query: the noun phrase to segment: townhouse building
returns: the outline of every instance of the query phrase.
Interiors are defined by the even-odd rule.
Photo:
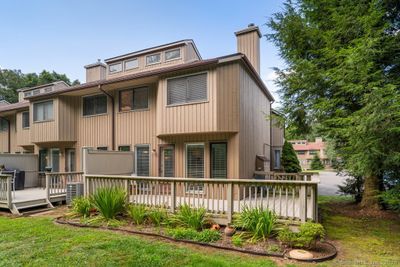
[[[299,160],[301,166],[303,170],[307,170],[311,169],[311,163],[314,156],[318,155],[325,169],[332,169],[332,163],[330,159],[327,154],[327,145],[321,137],[317,137],[314,142],[306,140],[293,140],[287,141],[292,144],[295,151]]]
[[[82,170],[83,149],[134,151],[135,155],[134,169],[137,176],[212,178],[251,178],[255,170],[271,171],[271,162],[278,162],[270,158],[276,157],[283,144],[283,134],[278,138],[271,138],[274,125],[266,118],[271,112],[271,105],[274,99],[260,77],[260,29],[255,25],[250,26],[235,33],[237,40],[237,53],[209,59],[202,58],[193,40],[182,40],[106,59],[86,66],[86,83],[74,86],[59,82],[19,90],[19,103],[0,105],[0,153],[33,153],[38,155],[40,172],[49,166],[53,172]]]

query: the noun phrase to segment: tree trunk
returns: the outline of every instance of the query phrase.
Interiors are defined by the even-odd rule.
[[[366,177],[365,176],[364,186],[364,190],[362,200],[360,204],[361,208],[366,209],[374,210],[378,210],[380,209],[379,200],[379,178],[375,175],[370,175]]]

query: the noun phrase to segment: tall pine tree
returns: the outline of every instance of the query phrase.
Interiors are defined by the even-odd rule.
[[[379,181],[389,173],[397,172],[400,168],[400,80],[400,2],[395,0],[374,0],[364,1],[342,0],[304,0],[292,1],[288,0],[285,4],[282,12],[275,14],[268,23],[272,31],[268,38],[274,42],[279,49],[281,57],[286,61],[287,69],[277,69],[279,74],[278,83],[281,88],[284,110],[288,115],[290,127],[308,130],[311,125],[318,125],[318,132],[331,141],[338,156],[343,160],[345,168],[355,175],[364,177],[364,192],[361,204],[363,208],[378,209]]]

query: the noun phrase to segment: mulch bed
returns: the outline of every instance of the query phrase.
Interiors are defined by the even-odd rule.
[[[80,219],[61,216],[55,219],[55,223],[77,227],[102,229],[107,230],[132,234],[142,235],[165,239],[171,241],[192,244],[219,249],[255,255],[285,258],[289,258],[287,254],[291,249],[283,246],[275,239],[270,239],[265,242],[251,243],[245,242],[241,248],[233,245],[230,237],[224,234],[223,227],[220,230],[222,234],[221,239],[216,242],[210,243],[206,243],[189,240],[180,240],[172,238],[166,234],[165,228],[161,227],[156,227],[149,225],[135,225],[130,223],[119,227],[98,226],[90,225],[86,223],[82,223]],[[326,242],[317,242],[316,250],[310,251],[313,254],[314,258],[306,261],[317,262],[328,260],[334,258],[337,253],[335,246]]]

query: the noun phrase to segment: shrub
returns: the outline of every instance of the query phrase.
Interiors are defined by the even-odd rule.
[[[383,203],[390,209],[400,212],[400,185],[397,185],[397,186],[383,193],[381,196]]]
[[[321,224],[308,222],[301,225],[298,233],[291,231],[288,226],[284,227],[278,234],[278,240],[290,247],[307,248],[311,248],[315,247],[315,244],[318,239],[323,239],[325,236],[325,230]]]
[[[232,236],[231,241],[234,246],[241,247],[243,246],[244,241],[241,235],[240,234],[236,234]]]
[[[324,169],[324,165],[322,163],[318,155],[316,153],[313,157],[313,158],[310,165],[311,169],[316,170],[322,170]]]
[[[139,225],[144,223],[148,215],[147,210],[145,205],[141,204],[133,204],[128,207],[128,214],[132,220],[134,224],[135,224]]]
[[[148,217],[151,223],[152,223],[156,226],[159,226],[168,219],[167,211],[165,209],[161,208],[152,208],[148,213]]]
[[[103,188],[100,188],[92,195],[90,199],[93,205],[100,213],[104,219],[108,220],[113,219],[119,214],[125,211],[126,199],[126,194],[124,190],[120,188],[114,187],[107,187]]]
[[[180,206],[178,211],[171,218],[171,222],[175,225],[188,228],[191,228],[195,230],[201,230],[203,227],[207,222],[206,214],[206,210],[203,208],[192,208],[187,204],[185,204]]]
[[[207,243],[214,242],[218,241],[221,237],[221,233],[218,231],[207,229],[204,230],[199,232],[192,228],[185,228],[179,227],[181,228],[168,229],[167,231],[167,235],[179,240],[191,240],[199,242],[203,242]]]
[[[89,199],[90,198],[82,197],[77,197],[73,199],[72,203],[72,207],[73,213],[83,217],[85,218],[90,216],[90,211],[92,207],[92,205]]]
[[[301,172],[301,169],[300,164],[295,151],[293,148],[292,144],[286,141],[285,141],[282,149],[282,153],[281,162],[285,172],[292,173],[296,173]]]
[[[266,240],[276,229],[277,221],[277,217],[273,212],[268,209],[264,210],[260,208],[249,208],[245,206],[242,212],[239,216],[235,225],[241,228],[246,231],[250,233],[250,241],[255,242],[261,240]]]

